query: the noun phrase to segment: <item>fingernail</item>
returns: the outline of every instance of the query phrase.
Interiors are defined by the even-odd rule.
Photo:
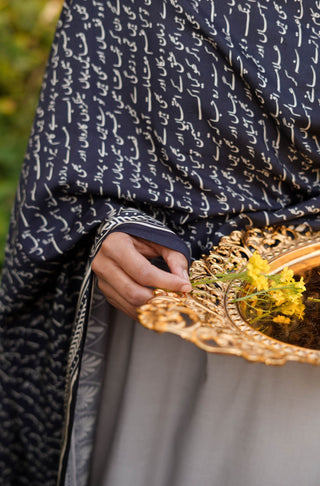
[[[183,278],[184,278],[189,281],[189,275],[187,271],[185,270],[183,270]]]
[[[190,292],[192,289],[192,287],[190,283],[188,284],[186,284],[181,287],[181,292]]]

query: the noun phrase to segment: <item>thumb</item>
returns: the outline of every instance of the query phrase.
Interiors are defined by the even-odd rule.
[[[191,292],[192,288],[189,278],[188,269],[188,262],[186,258],[182,253],[172,250],[168,248],[163,248],[162,256],[166,262],[172,274],[179,276],[181,278],[181,282],[179,290],[182,292]]]

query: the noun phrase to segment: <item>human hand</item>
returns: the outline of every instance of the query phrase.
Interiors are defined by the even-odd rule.
[[[152,288],[162,288],[173,291],[188,292],[192,290],[188,275],[188,264],[184,255],[161,245],[120,232],[112,232],[104,241],[93,261],[91,267],[98,279],[98,286],[109,302],[115,307],[121,310],[134,319],[138,318],[136,308],[143,304],[153,296]],[[148,260],[159,256],[163,257],[171,272],[162,271]]]

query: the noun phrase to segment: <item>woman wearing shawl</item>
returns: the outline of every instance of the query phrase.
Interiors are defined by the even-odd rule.
[[[318,484],[319,369],[291,364],[279,369],[249,364],[238,358],[212,356],[173,336],[159,336],[145,330],[134,321],[137,307],[153,295],[149,287],[163,286],[173,290],[188,291],[187,262],[204,254],[225,234],[250,226],[309,224],[312,229],[320,230],[319,83],[320,6],[311,0],[218,2],[213,0],[66,0],[56,33],[22,172],[10,228],[1,291],[1,407],[1,482],[5,485],[179,486],[300,484],[307,477],[308,486]]]

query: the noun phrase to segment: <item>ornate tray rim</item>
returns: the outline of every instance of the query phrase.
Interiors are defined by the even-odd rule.
[[[157,332],[167,332],[175,334],[210,353],[241,356],[249,361],[263,363],[267,365],[282,365],[289,361],[293,361],[320,365],[320,351],[289,344],[267,336],[261,332],[252,328],[243,318],[237,304],[232,301],[239,288],[236,279],[228,283],[220,283],[214,290],[205,288],[200,291],[194,290],[189,294],[182,294],[156,289],[154,297],[138,310],[139,320],[142,325]],[[271,227],[259,229],[255,227],[245,231],[234,231],[228,237],[223,237],[218,245],[212,248],[210,253],[191,265],[191,281],[195,281],[220,271],[225,272],[236,266],[245,266],[249,257],[257,250],[269,263],[272,271],[280,271],[284,266],[303,265],[308,261],[320,261],[320,232],[311,232],[303,228],[299,230],[286,227]]]

